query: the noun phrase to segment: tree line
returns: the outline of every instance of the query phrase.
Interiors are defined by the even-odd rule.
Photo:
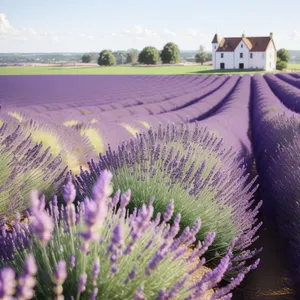
[[[156,48],[152,46],[147,46],[140,52],[136,49],[130,49],[127,51],[122,51],[112,52],[111,50],[107,49],[102,50],[99,54],[97,61],[100,66],[111,66],[116,64],[117,60],[123,64],[123,63],[135,65],[137,64],[154,65],[159,63],[166,64],[175,64],[180,62],[180,51],[178,45],[172,42],[170,42],[165,45],[161,51]],[[198,53],[195,55],[195,61],[202,64],[210,58],[208,53],[206,53],[204,47],[200,46]],[[84,54],[82,57],[82,63],[90,63],[92,60],[92,56],[89,54]]]

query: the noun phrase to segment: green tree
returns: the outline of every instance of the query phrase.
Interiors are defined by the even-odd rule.
[[[180,60],[180,51],[178,45],[172,42],[170,42],[166,44],[160,54],[161,59],[162,63],[178,63]]]
[[[100,52],[98,60],[98,64],[101,66],[110,66],[114,65],[116,61],[114,55],[113,55],[111,50],[109,50],[105,49]]]
[[[283,49],[278,50],[277,54],[277,58],[281,61],[288,63],[290,59],[290,55],[288,51],[287,50],[282,48]]]
[[[286,61],[278,60],[277,59],[276,68],[276,69],[281,71],[286,69],[287,67],[287,63]]]
[[[127,52],[126,58],[126,62],[127,64],[131,64],[133,65],[137,64],[138,58],[138,50],[134,49],[129,49]]]
[[[88,54],[84,54],[81,59],[83,63],[90,63],[92,59],[91,55]]]
[[[199,49],[199,52],[195,55],[195,59],[197,63],[201,63],[202,66],[203,64],[207,59],[207,54],[206,54],[204,46],[201,45]]]
[[[139,63],[146,64],[156,64],[160,61],[160,57],[159,52],[155,47],[150,46],[146,46],[140,53],[138,57],[138,59]]]

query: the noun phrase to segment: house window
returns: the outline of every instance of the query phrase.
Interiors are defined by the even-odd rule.
[[[253,56],[253,53],[250,53],[250,57],[252,60]]]
[[[243,48],[243,44],[241,44],[241,48]]]
[[[240,58],[243,58],[243,53],[240,53]]]
[[[224,56],[224,53],[221,53],[221,58],[225,57]]]

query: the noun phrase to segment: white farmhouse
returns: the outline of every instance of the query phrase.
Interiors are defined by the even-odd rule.
[[[220,40],[217,33],[215,35],[212,42],[212,61],[214,69],[261,69],[271,71],[276,70],[276,65],[277,53],[273,37],[273,33],[270,33],[270,35],[266,37],[245,37],[244,33],[241,37],[226,37]]]

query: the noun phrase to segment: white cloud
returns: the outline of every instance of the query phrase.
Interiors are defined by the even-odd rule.
[[[119,35],[124,36],[129,36],[134,37],[138,39],[140,39],[152,37],[158,37],[158,34],[155,32],[147,28],[142,27],[137,25],[134,25],[132,29],[124,29],[122,33]]]
[[[11,38],[17,40],[26,40],[31,37],[35,37],[38,33],[32,28],[23,28],[25,27],[18,28],[14,28],[9,22],[4,13],[0,13],[0,36],[5,36],[6,39]]]
[[[176,36],[176,33],[169,30],[170,29],[164,28],[163,31],[164,35],[169,36]]]
[[[0,34],[4,35],[5,34],[9,32],[9,31],[13,29],[12,28],[10,24],[5,15],[6,14],[0,13]]]

